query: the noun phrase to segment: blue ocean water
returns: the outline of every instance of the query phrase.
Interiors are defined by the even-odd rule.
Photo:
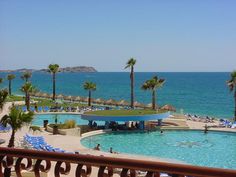
[[[233,94],[229,92],[225,81],[229,79],[230,73],[224,73],[222,72],[218,73],[206,72],[202,73],[180,72],[162,72],[158,73],[154,72],[135,72],[135,100],[144,103],[151,103],[151,92],[141,90],[140,87],[144,81],[156,75],[167,80],[162,88],[157,91],[157,99],[159,105],[170,104],[174,105],[179,112],[182,109],[184,113],[194,113],[202,115],[207,115],[225,118],[233,118],[233,109],[234,105],[233,98]],[[97,73],[57,73],[57,94],[75,95],[86,96],[89,94],[83,89],[83,83],[86,81],[94,81],[97,85],[97,90],[91,95],[95,98],[102,98],[107,99],[112,98],[117,100],[124,99],[129,100],[130,96],[130,87],[129,72],[99,72]],[[40,91],[51,93],[52,91],[52,84],[51,75],[48,73],[42,73],[36,72],[33,73],[32,82]],[[15,73],[17,76],[12,85],[14,93],[19,94],[23,94],[19,89],[23,82],[20,78],[20,73]],[[5,80],[1,87],[7,87],[8,82]],[[7,73],[0,73],[0,77],[5,77]]]

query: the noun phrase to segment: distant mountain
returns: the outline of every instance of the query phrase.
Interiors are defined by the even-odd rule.
[[[78,66],[74,67],[70,67],[60,68],[59,71],[62,72],[72,73],[83,72],[97,72],[97,70],[96,69],[92,67],[82,66]],[[24,69],[8,70],[0,70],[0,72],[48,72],[48,69],[39,69],[41,70],[30,69],[22,68]]]

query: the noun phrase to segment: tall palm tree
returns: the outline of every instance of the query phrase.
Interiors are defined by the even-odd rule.
[[[59,65],[57,64],[50,64],[48,67],[50,73],[52,73],[53,87],[53,98],[51,99],[55,100],[56,92],[56,74],[59,70]]]
[[[0,121],[6,128],[7,124],[11,126],[12,130],[12,131],[8,146],[9,148],[13,148],[14,146],[15,137],[15,133],[25,125],[26,125],[32,122],[34,113],[33,112],[23,113],[21,109],[17,109],[14,107],[12,107],[10,112],[9,115],[4,115]],[[4,172],[4,176],[6,177],[10,177],[11,175],[11,168],[6,168]]]
[[[0,78],[0,84],[3,83],[3,78]]]
[[[84,89],[87,90],[88,90],[89,94],[88,106],[91,106],[91,92],[96,90],[96,84],[92,82],[85,82],[84,85]]]
[[[236,71],[234,71],[231,73],[231,77],[229,81],[227,81],[228,86],[231,92],[234,92],[234,100],[235,104],[234,109],[234,121],[236,121]]]
[[[22,84],[21,91],[25,93],[25,105],[26,105],[28,112],[30,109],[30,94],[34,92],[35,88],[31,83],[27,82],[23,85]]]
[[[131,69],[130,74],[130,82],[131,80],[130,84],[131,90],[131,96],[130,94],[131,98],[131,105],[130,103],[131,108],[134,108],[134,65],[136,64],[136,60],[134,58],[130,58],[126,64],[125,69],[129,68]]]
[[[25,72],[21,75],[21,79],[25,81],[26,82],[28,82],[31,77],[32,77],[32,73],[30,72]]]
[[[8,95],[8,91],[5,89],[1,90],[0,91],[0,109],[2,109]]]
[[[165,81],[165,79],[160,79],[156,76],[155,75],[152,79],[145,81],[141,88],[144,90],[151,90],[152,94],[152,109],[154,109],[155,111],[156,107],[156,90],[161,87],[162,87]]]
[[[7,75],[7,79],[9,82],[9,94],[10,96],[12,92],[11,91],[11,85],[13,78],[14,80],[16,76],[13,74],[9,74]]]

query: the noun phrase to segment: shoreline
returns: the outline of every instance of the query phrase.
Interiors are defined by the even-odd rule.
[[[208,114],[202,113],[191,112],[185,111],[185,113],[181,113],[181,111],[182,109],[185,110],[182,108],[178,108],[180,111],[177,113],[180,114],[187,115],[185,114],[197,115],[201,116],[206,117],[206,116],[211,117],[215,119],[225,119],[229,120],[233,119],[233,114],[232,117],[225,116],[224,118],[220,118],[220,116]],[[78,103],[87,104],[87,102],[82,101],[78,102],[80,101],[66,100],[62,99],[58,99],[58,100],[62,100],[68,103]],[[94,106],[101,106],[106,107],[104,106],[116,107],[116,105],[108,105],[93,103]],[[30,97],[37,99],[43,99],[50,100],[50,98],[39,97],[34,95],[33,95]],[[15,94],[15,96],[25,97],[24,96],[23,94]],[[72,96],[76,97],[79,95],[69,95]],[[48,93],[49,94],[48,92],[44,92],[44,93]],[[85,96],[80,96],[83,97]],[[97,99],[97,98],[93,98],[96,99]],[[64,96],[66,96],[65,94]],[[97,97],[99,98],[101,97]]]

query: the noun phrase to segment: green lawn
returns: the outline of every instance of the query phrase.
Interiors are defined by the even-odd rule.
[[[31,101],[34,100],[34,101],[38,101],[37,105],[40,106],[46,106],[51,107],[56,105],[55,102],[54,102],[50,99],[39,98],[35,98],[31,97]],[[83,106],[87,106],[87,104],[76,103],[64,102],[57,105],[59,106],[66,107],[70,106],[71,107]],[[8,96],[6,101],[8,102],[13,101],[24,101],[24,97],[23,96],[19,96],[11,95],[13,96]],[[35,106],[33,105],[35,104],[31,105],[31,106]]]
[[[156,114],[165,112],[167,111],[159,110],[157,111],[149,109],[139,110],[135,109],[137,110],[112,110],[96,111],[86,112],[86,114],[102,116],[128,116],[137,115],[141,115]]]
[[[10,96],[8,96],[6,100],[7,102],[16,101],[24,101],[24,100],[22,96],[18,96],[12,95]]]

